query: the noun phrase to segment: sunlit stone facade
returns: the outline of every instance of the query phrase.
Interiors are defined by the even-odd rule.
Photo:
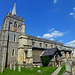
[[[20,17],[21,16],[12,15],[12,13],[8,13],[5,18],[1,27],[0,38],[0,65],[2,65],[2,62],[5,67],[6,60],[7,50],[7,46],[8,48],[8,56],[7,60],[8,58],[7,62],[8,66],[11,62],[13,65],[17,63],[22,65],[27,64],[32,64],[41,65],[41,62],[40,57],[43,53],[44,50],[45,52],[45,50],[57,47],[61,52],[62,56],[61,59],[62,57],[63,62],[66,62],[66,60],[71,59],[72,61],[75,55],[75,48],[71,47],[65,46],[63,44],[56,41],[53,41],[49,40],[36,37],[28,35],[25,34],[25,29],[24,18]],[[8,39],[8,33],[9,35],[9,42]],[[8,43],[8,46],[7,45]]]

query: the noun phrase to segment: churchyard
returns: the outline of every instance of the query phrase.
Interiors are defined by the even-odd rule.
[[[0,73],[0,75],[50,75],[58,68],[56,67],[34,67],[33,70],[27,69],[25,67],[21,67],[21,71],[18,71],[18,68],[15,69],[15,71],[13,67],[12,70],[10,68],[4,69],[3,73]],[[41,73],[38,73],[38,71],[40,71],[41,69]]]
[[[17,66],[13,66],[11,67],[10,65],[10,67],[6,69],[4,67],[3,72],[0,72],[0,75],[50,75],[56,71],[59,67],[49,67],[51,66],[47,67],[34,66],[32,70],[29,66],[27,69],[27,66],[23,67],[25,66],[19,67],[21,66],[15,67]],[[70,67],[69,62],[68,62],[64,65],[62,65],[62,67],[58,74],[56,75],[63,75],[70,74],[71,72],[70,73],[71,69],[71,65]],[[72,74],[75,75],[75,70],[74,72],[75,68],[75,63],[73,63],[72,69]]]
[[[49,63],[50,61],[48,61],[49,59],[48,59],[48,56],[45,56],[41,58],[42,64],[43,64],[43,66],[40,66],[40,65],[32,65],[33,64],[19,65],[19,64],[15,64],[15,65],[13,65],[10,63],[10,65],[8,65],[8,67],[6,69],[2,66],[2,67],[0,67],[0,70],[1,72],[0,72],[0,75],[55,75],[56,74],[56,75],[69,75],[69,74],[75,75],[75,61],[70,60],[64,63],[66,63],[59,66],[59,65],[57,67],[56,66],[53,66],[51,67],[51,66],[49,66]],[[2,64],[3,65],[3,64]]]

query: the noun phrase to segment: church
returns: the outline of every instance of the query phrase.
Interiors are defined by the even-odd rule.
[[[25,27],[24,18],[19,16],[17,16],[16,11],[16,2],[15,2],[12,12],[13,13],[8,12],[3,21],[3,24],[1,25],[0,38],[0,65],[6,67],[9,65],[10,65],[10,63],[13,65],[17,63],[18,64],[23,65],[30,64],[37,65],[35,66],[40,65],[40,66],[42,65],[41,61],[41,57],[44,56],[48,56],[50,57],[50,61],[49,65],[54,66],[58,66],[56,65],[60,66],[60,65],[68,60],[74,60],[73,51],[71,51],[75,49],[75,48],[67,46],[64,46],[63,43],[60,43],[56,41],[53,41],[45,39],[32,36],[28,35],[25,34]]]

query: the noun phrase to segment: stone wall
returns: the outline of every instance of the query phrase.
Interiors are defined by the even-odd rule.
[[[1,70],[2,62],[3,56],[1,48],[1,45],[0,48],[0,72]]]
[[[8,32],[8,26],[10,29],[9,30],[9,39],[8,52],[8,63],[9,65],[12,61],[12,64],[15,64],[17,62],[18,52],[18,47],[19,35],[21,34],[21,30],[22,32],[25,31],[25,30],[26,29],[22,30],[22,25],[24,28],[24,18],[20,18],[19,16],[13,15],[10,13],[8,13],[5,18],[2,25],[1,32],[1,37],[0,42],[1,40],[1,46],[3,46],[3,51],[1,48],[0,53],[2,51],[4,63],[6,62],[6,56],[7,46]],[[14,54],[12,57],[12,51],[14,48]],[[15,21],[17,25],[17,27],[14,27]],[[14,34],[15,36],[15,42],[14,39]],[[16,28],[16,31],[13,29]],[[10,24],[10,27],[9,26]]]
[[[24,35],[28,38],[24,38],[27,39],[27,45],[31,45],[32,47],[43,48],[48,49],[56,47],[59,47],[57,48],[61,50],[62,49],[62,45],[64,44],[60,43],[59,43],[55,41],[48,40],[36,37],[28,35]],[[34,41],[34,46],[33,44]],[[41,42],[41,47],[40,45]],[[47,46],[47,47],[46,48],[46,46]],[[51,48],[51,46],[52,46],[52,47]]]
[[[40,58],[40,54],[41,55],[43,51],[39,50],[33,50],[32,52],[33,62],[41,62]]]

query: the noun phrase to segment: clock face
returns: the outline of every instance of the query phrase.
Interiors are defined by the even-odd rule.
[[[17,30],[17,28],[14,28],[15,33]]]

